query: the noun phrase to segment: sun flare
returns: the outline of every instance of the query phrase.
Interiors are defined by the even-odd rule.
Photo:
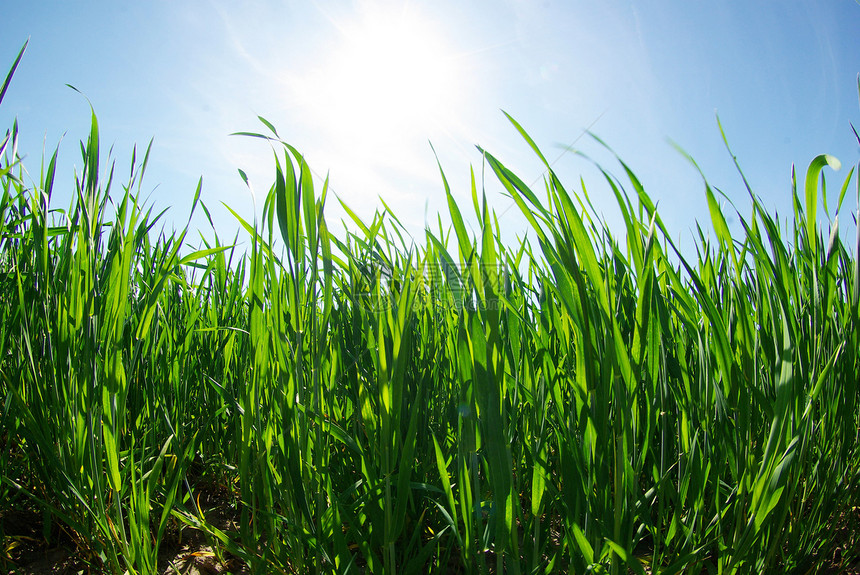
[[[368,143],[373,144],[406,132],[421,132],[426,139],[432,129],[445,129],[444,123],[456,116],[460,97],[458,90],[461,83],[456,56],[432,21],[411,9],[390,10],[364,8],[353,21],[339,24],[340,40],[323,59],[312,83],[314,106],[321,122],[334,132],[350,139],[359,138]]]

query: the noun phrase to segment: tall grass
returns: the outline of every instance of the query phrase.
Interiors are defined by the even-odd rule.
[[[679,251],[638,179],[623,162],[624,179],[602,172],[621,210],[626,229],[610,231],[592,206],[586,189],[566,188],[524,129],[510,120],[547,169],[542,190],[532,189],[488,151],[483,159],[528,220],[535,244],[504,245],[498,220],[472,177],[471,196],[478,232],[471,235],[443,172],[451,226],[428,229],[421,245],[410,243],[395,215],[385,210],[365,222],[345,206],[354,231],[335,237],[326,222],[327,181],[317,190],[304,157],[263,120],[274,155],[275,178],[258,221],[238,220],[251,245],[245,253],[218,237],[192,249],[183,231],[161,232],[161,216],[137,200],[149,153],[133,154],[127,179],[120,181],[114,160],[102,156],[95,113],[67,210],[52,206],[57,151],[32,185],[17,156],[17,124],[9,131],[0,151],[0,515],[20,506],[40,512],[45,540],[69,536],[83,558],[108,572],[154,573],[167,532],[178,525],[204,532],[220,554],[230,552],[259,573],[691,573],[804,572],[857,560],[858,538],[836,528],[856,520],[860,494],[858,318],[860,237],[848,248],[837,229],[844,198],[860,194],[853,170],[843,179],[835,211],[827,211],[822,168],[839,166],[829,155],[813,159],[799,190],[792,176],[793,215],[781,222],[748,187],[751,214],[735,212],[743,231],[732,235],[715,190],[705,183],[713,236],[699,226],[694,258]],[[1,533],[5,568],[11,569],[17,535]],[[236,527],[212,519],[214,506],[235,510]],[[817,205],[822,195],[830,230],[820,229]],[[210,216],[198,186],[193,207]]]

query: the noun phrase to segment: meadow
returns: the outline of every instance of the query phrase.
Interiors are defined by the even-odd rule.
[[[262,137],[272,144],[274,178],[258,222],[238,219],[243,237],[199,240],[189,228],[165,232],[161,207],[140,200],[149,148],[124,165],[103,154],[95,111],[74,179],[55,174],[58,150],[25,173],[17,153],[18,125],[11,126],[0,147],[0,567],[14,574],[25,550],[66,547],[80,570],[111,573],[174,573],[166,553],[194,535],[213,557],[215,572],[244,569],[254,573],[804,573],[855,568],[860,548],[860,385],[860,268],[860,234],[844,242],[836,216],[858,219],[842,202],[860,202],[860,185],[853,169],[825,192],[825,173],[839,161],[823,154],[789,182],[794,210],[786,220],[769,213],[753,189],[741,190],[750,212],[740,213],[728,196],[704,184],[711,220],[697,227],[694,255],[684,256],[631,168],[619,160],[620,174],[602,171],[626,227],[611,231],[592,206],[584,183],[576,190],[561,181],[522,126],[508,119],[547,169],[542,187],[533,190],[487,150],[483,160],[531,225],[530,240],[514,246],[503,244],[496,216],[472,177],[470,206],[459,206],[439,166],[449,210],[417,245],[387,208],[365,222],[346,206],[352,232],[335,235],[325,217],[328,187],[315,181],[299,150],[279,138],[274,126],[262,119]],[[51,197],[61,181],[72,191],[70,205],[57,207]],[[192,211],[211,215],[198,186]],[[726,213],[740,221],[743,233],[730,233]],[[479,228],[471,234],[464,210],[472,211]],[[18,57],[0,93],[9,87]]]

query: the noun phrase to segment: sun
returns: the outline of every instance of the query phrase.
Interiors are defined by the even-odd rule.
[[[339,23],[339,40],[323,58],[315,74],[313,97],[319,120],[336,133],[350,139],[358,138],[371,145],[405,132],[422,133],[425,140],[431,131],[442,127],[455,116],[462,100],[462,81],[457,58],[443,32],[432,20],[412,6],[405,5],[393,10],[370,5],[361,7],[353,20]]]

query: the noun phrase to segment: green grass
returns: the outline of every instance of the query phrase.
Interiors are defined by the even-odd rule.
[[[275,179],[258,222],[238,221],[251,246],[245,253],[213,232],[211,242],[191,248],[185,230],[161,233],[161,214],[137,200],[149,153],[132,157],[126,180],[101,151],[95,113],[69,205],[59,210],[52,203],[57,151],[31,185],[16,154],[17,126],[11,128],[0,153],[0,520],[14,509],[30,509],[48,543],[70,545],[90,567],[113,573],[156,573],[159,549],[177,528],[203,531],[222,559],[232,553],[260,573],[695,573],[806,572],[851,565],[860,551],[857,536],[842,527],[858,521],[860,399],[858,322],[860,233],[850,248],[836,232],[844,198],[860,195],[853,169],[841,183],[837,209],[828,212],[821,168],[839,165],[831,156],[815,157],[795,194],[792,218],[780,222],[749,189],[750,215],[735,214],[744,232],[731,234],[716,191],[705,184],[714,235],[699,226],[693,257],[680,252],[634,173],[622,162],[623,180],[603,172],[622,214],[625,230],[609,230],[582,190],[566,189],[522,127],[510,120],[547,168],[543,188],[533,190],[488,151],[484,160],[530,223],[534,244],[505,245],[494,213],[472,180],[472,205],[480,230],[473,236],[443,174],[452,226],[428,229],[421,245],[410,243],[395,215],[385,210],[364,222],[347,208],[355,232],[335,237],[324,216],[328,184],[317,190],[302,156],[263,119],[275,157]],[[11,570],[20,536],[0,531],[0,565]],[[235,515],[236,527],[209,520],[215,504]],[[817,204],[822,195],[830,230],[820,229]],[[210,214],[197,187],[193,209]]]

